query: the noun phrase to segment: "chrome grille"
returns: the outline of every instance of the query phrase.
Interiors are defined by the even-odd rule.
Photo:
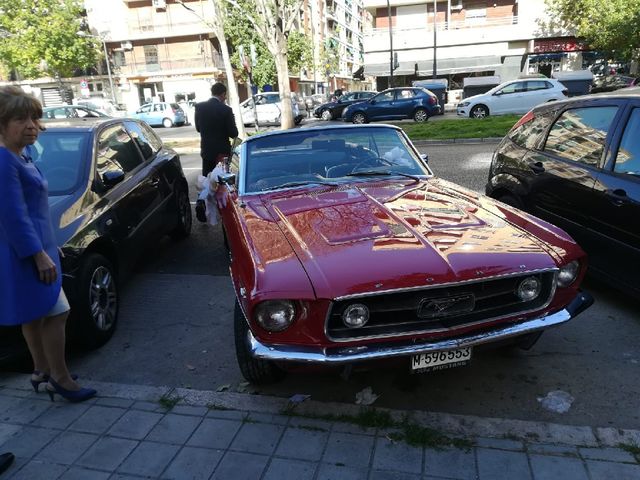
[[[444,286],[368,295],[335,301],[328,316],[327,335],[331,340],[342,341],[373,337],[377,338],[404,335],[410,333],[424,333],[445,331],[464,325],[531,312],[545,307],[550,301],[555,289],[555,270],[494,278],[481,281],[456,284],[449,284]],[[345,309],[355,303],[365,304],[371,313],[368,323],[360,328],[349,328],[343,324],[342,315]],[[532,276],[538,278],[542,286],[539,296],[531,301],[521,301],[516,294],[516,289],[522,280]]]

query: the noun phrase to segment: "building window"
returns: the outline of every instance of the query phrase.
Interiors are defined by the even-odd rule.
[[[145,63],[148,65],[154,65],[158,64],[158,50],[156,45],[145,45],[144,48]]]
[[[117,50],[113,52],[113,55],[114,65],[118,67],[125,66],[126,66],[126,59],[124,51],[117,51]]]

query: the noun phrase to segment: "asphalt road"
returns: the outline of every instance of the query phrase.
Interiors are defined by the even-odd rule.
[[[564,326],[546,332],[532,350],[509,355],[491,351],[475,352],[470,366],[431,374],[409,375],[409,360],[375,371],[322,371],[291,374],[279,384],[257,389],[245,384],[235,361],[232,320],[233,296],[220,229],[196,223],[191,238],[178,243],[166,239],[151,245],[134,276],[123,288],[119,328],[110,342],[98,351],[74,356],[71,361],[72,368],[87,385],[93,380],[131,384],[181,386],[208,390],[225,389],[289,397],[295,393],[308,394],[317,400],[353,403],[358,392],[370,386],[379,397],[375,406],[582,425],[640,429],[638,402],[640,396],[640,325],[637,301],[590,280],[585,285],[597,298],[593,307]],[[422,149],[430,157],[430,165],[436,174],[479,192],[483,191],[494,144],[432,145]],[[561,414],[544,409],[538,399],[554,391],[568,392],[574,399],[569,411]],[[200,163],[199,155],[183,155],[182,162],[191,185],[195,185]]]

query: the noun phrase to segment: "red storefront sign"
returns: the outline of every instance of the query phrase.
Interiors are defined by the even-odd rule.
[[[534,40],[534,53],[544,53],[567,52],[588,50],[589,49],[587,45],[573,37],[561,37],[563,38],[540,39]]]

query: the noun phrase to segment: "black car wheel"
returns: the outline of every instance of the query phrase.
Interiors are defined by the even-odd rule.
[[[286,376],[285,372],[272,362],[260,359],[254,358],[249,351],[248,340],[249,327],[237,300],[236,299],[234,311],[234,329],[236,356],[239,367],[244,378],[251,383],[256,384],[269,384],[277,382],[281,380]]]
[[[179,217],[178,224],[169,234],[174,240],[178,240],[186,238],[190,235],[192,226],[192,211],[187,191],[182,187],[177,189],[175,196],[175,200],[178,217]]]
[[[113,334],[117,326],[119,302],[116,273],[110,261],[102,255],[97,253],[90,253],[83,259],[78,276],[77,302],[72,311],[72,337],[81,347],[89,349],[97,348],[107,342]]]
[[[470,117],[473,118],[484,118],[488,116],[489,116],[489,111],[487,107],[483,105],[476,105],[471,109],[470,113]]]
[[[422,123],[427,121],[429,117],[428,112],[424,109],[420,108],[415,111],[414,116],[414,121]]]
[[[360,112],[356,112],[353,116],[351,121],[355,124],[364,124],[368,121],[364,113]]]
[[[321,118],[322,120],[327,121],[333,120],[333,116],[330,110],[327,109],[322,111]]]

